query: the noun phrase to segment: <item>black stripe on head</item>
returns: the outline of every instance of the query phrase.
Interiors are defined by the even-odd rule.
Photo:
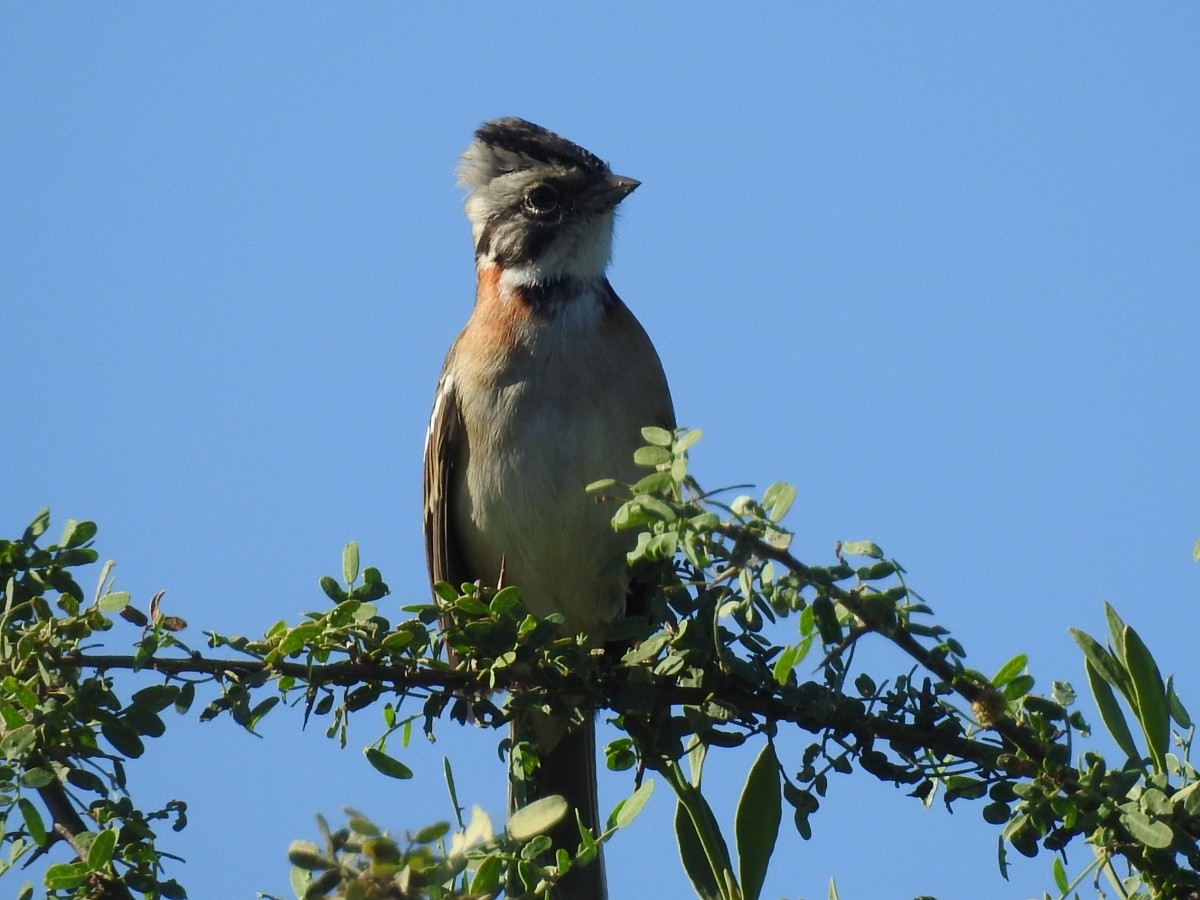
[[[517,212],[511,211],[494,217],[488,221],[480,234],[475,253],[477,259],[491,254],[496,264],[503,268],[534,262],[538,259],[555,236],[556,228],[553,224],[527,221]]]
[[[523,155],[536,162],[579,167],[594,172],[610,172],[609,166],[595,155],[576,144],[546,129],[518,117],[508,117],[487,122],[476,131],[475,137],[485,144],[501,150]]]

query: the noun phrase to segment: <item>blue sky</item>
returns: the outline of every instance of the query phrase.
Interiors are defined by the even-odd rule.
[[[474,127],[489,117],[518,114],[564,133],[644,184],[622,207],[611,281],[657,341],[683,423],[706,431],[693,462],[703,484],[795,482],[795,552],[813,562],[829,561],[836,539],[873,539],[893,555],[984,672],[1023,650],[1042,689],[1062,678],[1087,691],[1068,626],[1101,633],[1106,599],[1139,629],[1196,714],[1200,709],[1194,633],[1200,570],[1190,559],[1200,528],[1198,381],[1200,254],[1200,8],[1186,4],[767,4],[739,13],[715,4],[487,5],[96,4],[0,7],[0,363],[9,413],[0,455],[0,530],[17,533],[39,509],[99,522],[98,550],[142,604],[158,589],[192,629],[252,634],[323,605],[317,577],[337,572],[341,545],[353,538],[392,586],[391,610],[425,595],[419,509],[421,443],[438,368],[473,301],[472,248],[452,170]],[[183,874],[194,898],[287,894],[286,844],[316,834],[312,816],[350,803],[397,830],[448,816],[439,760],[454,759],[461,796],[502,814],[504,777],[489,735],[449,729],[404,756],[420,777],[409,783],[380,781],[358,752],[382,727],[370,712],[355,723],[345,753],[290,714],[272,716],[262,741],[220,724],[179,720],[131,772],[147,806],[180,795],[191,804],[191,826],[162,845],[190,860]],[[808,843],[784,833],[765,897],[821,898],[835,876],[843,897],[1026,897],[1051,887],[1048,856],[1015,866],[1009,885],[995,875],[995,831],[966,806],[950,817],[860,776],[835,782]],[[666,790],[608,854],[614,897],[689,897],[670,838]],[[727,814],[746,753],[716,764],[711,781]],[[877,676],[903,667],[884,647],[859,649]],[[629,784],[612,775],[602,789],[612,803]]]

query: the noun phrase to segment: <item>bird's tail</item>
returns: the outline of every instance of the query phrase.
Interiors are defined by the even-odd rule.
[[[580,842],[575,812],[593,834],[601,833],[597,785],[596,719],[590,717],[584,722],[565,732],[560,722],[534,713],[540,721],[533,723],[538,736],[540,764],[534,789],[525,791],[524,803],[555,794],[564,796],[569,808],[568,814],[548,833],[555,849],[562,848],[573,855]],[[607,894],[603,857],[599,854],[590,864],[574,868],[558,883],[557,900],[606,900]],[[516,806],[516,793],[510,790],[510,814]],[[517,739],[517,724],[514,720],[513,727],[514,745]]]

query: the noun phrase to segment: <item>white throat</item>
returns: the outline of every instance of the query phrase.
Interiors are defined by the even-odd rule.
[[[503,269],[501,284],[510,287],[528,287],[547,284],[557,280],[597,281],[604,276],[611,257],[613,234],[613,212],[609,210],[573,227],[563,228],[542,252],[536,261],[507,266]],[[495,259],[489,254],[477,260],[480,267],[495,265]],[[473,221],[473,229],[477,241],[479,228]]]

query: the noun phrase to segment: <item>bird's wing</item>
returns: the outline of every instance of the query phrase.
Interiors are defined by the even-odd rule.
[[[423,512],[427,565],[431,585],[442,580],[458,587],[468,577],[452,519],[452,492],[456,465],[461,465],[462,456],[463,426],[452,377],[444,369],[438,385],[425,446],[423,488]]]

